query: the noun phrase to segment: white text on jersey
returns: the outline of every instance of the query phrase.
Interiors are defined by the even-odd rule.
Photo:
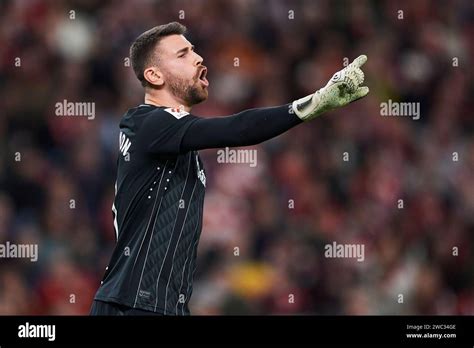
[[[131,145],[131,142],[127,136],[122,132],[120,132],[120,140],[119,149],[123,156],[126,156]]]

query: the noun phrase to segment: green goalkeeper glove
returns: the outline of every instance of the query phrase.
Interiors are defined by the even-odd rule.
[[[345,68],[334,74],[325,87],[318,90],[313,94],[297,100],[293,102],[292,107],[297,116],[304,121],[311,120],[323,113],[329,110],[344,106],[352,102],[365,96],[369,93],[369,88],[360,86],[364,80],[364,74],[360,68],[367,60],[367,56],[361,55]]]

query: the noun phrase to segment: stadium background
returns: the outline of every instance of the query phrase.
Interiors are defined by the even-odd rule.
[[[126,109],[142,102],[142,91],[126,61],[129,45],[138,34],[155,25],[177,20],[189,27],[189,37],[209,68],[210,99],[192,110],[202,116],[231,114],[247,108],[282,104],[306,95],[323,86],[334,72],[341,69],[344,56],[351,60],[363,52],[370,58],[364,68],[371,93],[363,100],[251,149],[258,149],[258,165],[217,163],[217,150],[204,150],[208,187],[191,311],[197,314],[474,314],[474,141],[472,135],[474,30],[472,1],[236,1],[56,1],[0,1],[0,242],[39,244],[39,261],[0,259],[0,314],[86,314],[115,243],[111,212],[118,147],[118,121]],[[380,103],[390,100],[421,103],[421,119],[380,116]],[[324,244],[333,243],[365,243],[365,260],[324,258]],[[57,117],[53,105],[64,100],[95,103],[97,117]],[[453,256],[452,248],[459,247],[459,256]],[[21,57],[21,66],[15,66],[16,57]],[[404,303],[398,303],[399,294],[404,294]],[[403,209],[398,208],[398,199],[403,199]],[[458,161],[453,161],[453,151],[458,153]],[[342,161],[347,150],[350,160]]]

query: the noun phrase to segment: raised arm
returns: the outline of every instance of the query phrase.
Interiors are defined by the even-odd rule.
[[[364,80],[364,74],[360,68],[366,61],[368,57],[361,55],[345,68],[334,74],[326,85],[312,94],[288,104],[280,106],[246,110],[231,116],[217,117],[207,119],[176,111],[170,108],[162,110],[160,114],[148,117],[140,131],[138,139],[150,153],[168,155],[210,148],[245,146],[257,144],[277,136],[295,126],[305,121],[309,121],[326,112],[346,105],[367,95],[369,91],[368,87],[361,86]]]
[[[277,136],[302,122],[300,118],[295,115],[290,104],[281,106],[246,110],[231,116],[210,118],[211,119],[198,118],[188,127],[182,139],[181,148],[182,152],[211,148],[241,146],[245,146],[257,144]]]

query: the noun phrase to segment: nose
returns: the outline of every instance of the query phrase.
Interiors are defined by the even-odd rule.
[[[196,57],[196,63],[195,61],[196,66],[202,65],[203,61],[203,59],[199,54],[195,53]]]

